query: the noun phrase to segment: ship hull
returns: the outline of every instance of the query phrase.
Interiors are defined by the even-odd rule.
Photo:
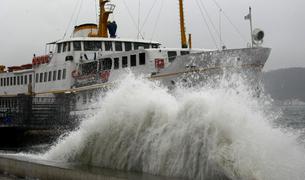
[[[245,82],[249,84],[257,86],[261,82],[262,74],[262,70],[270,54],[271,50],[270,48],[245,48],[241,49],[234,49],[218,51],[210,51],[199,53],[197,53],[179,57],[167,68],[162,70],[157,74],[151,77],[153,79],[162,81],[162,83],[171,88],[179,84],[181,85],[185,84],[188,86],[203,86],[207,84],[212,85],[219,84],[224,80],[228,81],[232,81],[233,76],[236,77],[236,75],[240,78]]]

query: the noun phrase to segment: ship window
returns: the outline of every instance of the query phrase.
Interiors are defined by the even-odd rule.
[[[17,76],[17,85],[20,85],[20,78],[21,77]]]
[[[13,77],[10,77],[10,84],[12,87],[13,83]]]
[[[127,56],[123,56],[122,59],[122,68],[124,68],[128,67],[128,61]]]
[[[131,66],[133,66],[131,67],[136,66],[136,55],[131,55],[130,58],[130,62],[131,60],[130,65]]]
[[[45,72],[44,75],[44,82],[47,82],[47,72]]]
[[[38,73],[36,73],[35,78],[36,83],[40,82],[39,81],[39,77]]]
[[[43,73],[40,73],[40,78],[39,82],[43,82]]]
[[[16,77],[13,77],[13,85],[16,85]]]
[[[71,49],[71,43],[69,42],[67,42],[67,51],[70,51]]]
[[[73,45],[74,51],[81,51],[81,42],[80,41],[76,41],[72,43],[74,44]]]
[[[7,79],[3,78],[3,86],[6,86],[6,80]]]
[[[139,65],[145,65],[146,61],[146,57],[145,53],[140,53],[139,56]]]
[[[125,42],[125,51],[129,51],[132,50],[132,43],[130,42]]]
[[[157,44],[152,44],[152,48],[158,48],[160,46]]]
[[[101,60],[100,63],[100,67],[101,65],[100,69],[103,70],[110,70],[112,67],[112,59],[110,58],[105,58]]]
[[[65,52],[67,47],[67,43],[65,43],[67,42],[63,43],[63,52]]]
[[[61,80],[61,70],[58,70],[58,74],[57,79],[60,80]]]
[[[3,86],[3,78],[1,78],[1,86]]]
[[[105,41],[105,51],[112,51],[113,50],[112,45],[112,41]]]
[[[173,62],[176,58],[177,56],[177,52],[175,51],[168,51],[167,54],[168,54],[168,58],[169,62]]]
[[[63,72],[62,79],[66,79],[66,69],[63,69]]]
[[[97,50],[102,49],[101,44],[101,42],[99,41],[85,41],[84,44],[84,50],[87,51],[99,51]]]
[[[30,74],[29,77],[29,83],[32,83],[32,74]]]
[[[191,53],[188,51],[181,51],[181,55],[186,55]]]
[[[57,53],[61,53],[61,50],[62,44],[57,44]]]
[[[52,71],[49,71],[48,77],[48,81],[51,81],[52,79]]]
[[[10,86],[9,81],[9,77],[7,77],[6,81],[7,79],[7,86]]]
[[[20,84],[23,85],[23,76],[20,76]]]
[[[56,71],[53,71],[53,81],[56,81]]]
[[[25,75],[24,78],[24,83],[25,85],[28,84],[27,79],[27,75]]]
[[[135,51],[136,50],[140,48],[138,47],[143,47],[144,49],[148,49],[149,48],[149,44],[145,43],[135,43],[134,46]]]
[[[122,51],[122,42],[115,42],[115,51]]]
[[[119,58],[114,58],[114,69],[119,69]]]
[[[86,63],[81,65],[82,72],[82,76],[83,75],[95,74],[97,69],[97,61],[92,61],[94,62]]]

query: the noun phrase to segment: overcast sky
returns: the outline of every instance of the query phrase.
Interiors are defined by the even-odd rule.
[[[207,26],[204,21],[201,11],[205,14],[204,16],[207,20],[211,19],[217,31],[213,30],[212,24],[209,25],[218,46],[219,44],[219,34],[215,33],[219,30],[219,19],[221,19],[221,31],[223,41],[228,48],[245,47],[249,41],[249,22],[244,20],[244,16],[248,13],[248,7],[252,5],[254,26],[264,30],[266,35],[264,45],[273,49],[270,57],[265,67],[266,72],[268,70],[289,67],[305,67],[305,25],[304,21],[305,15],[305,0],[216,0],[223,9],[221,15],[213,0],[185,0],[185,13],[186,29],[187,33],[192,33],[193,37],[193,46],[199,48],[206,48],[211,49],[215,48],[215,44],[209,33]],[[96,11],[95,0],[10,0],[0,0],[0,21],[1,25],[0,34],[0,63],[9,66],[30,63],[33,54],[43,54],[45,49],[45,43],[57,40],[62,39],[67,29],[67,37],[69,37],[74,25],[89,22],[96,22]],[[160,41],[165,47],[180,47],[178,7],[178,0],[140,0],[140,27],[143,27],[141,32],[145,39]],[[139,8],[139,0],[112,0],[117,6],[114,14],[110,17],[118,23],[118,36],[122,38],[137,38],[137,29]],[[238,28],[239,34],[226,18],[227,15],[233,23]],[[209,16],[207,16],[202,5],[206,8]]]

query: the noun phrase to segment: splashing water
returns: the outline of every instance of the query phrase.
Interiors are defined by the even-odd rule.
[[[305,179],[304,171],[305,165],[305,152],[302,146],[296,140],[298,136],[291,133],[284,132],[279,129],[272,128],[269,117],[263,111],[262,103],[242,90],[231,90],[227,88],[208,88],[188,89],[178,88],[173,92],[169,93],[167,89],[162,87],[156,83],[129,75],[99,103],[101,108],[96,111],[96,115],[83,121],[79,129],[60,141],[45,154],[43,159],[74,162],[96,166],[125,170],[144,172],[159,175],[182,177],[193,179],[243,179],[258,180],[265,179],[270,180]]]

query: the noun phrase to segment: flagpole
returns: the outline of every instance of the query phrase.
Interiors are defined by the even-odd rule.
[[[254,42],[253,38],[253,34],[252,36],[253,32],[252,20],[252,16],[251,7],[250,5],[249,10],[250,20],[249,18],[250,22],[250,31],[251,35],[250,33],[251,37],[251,47],[253,47],[253,40]]]

